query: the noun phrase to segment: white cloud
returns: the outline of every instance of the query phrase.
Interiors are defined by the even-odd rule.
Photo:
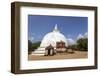
[[[34,37],[29,37],[29,39],[32,43],[34,39]]]
[[[80,34],[78,35],[76,40],[73,40],[73,39],[69,37],[67,38],[68,44],[68,45],[72,45],[77,43],[75,42],[79,39],[84,38],[88,38],[88,33],[87,32],[83,34]]]
[[[68,45],[72,45],[76,43],[72,38],[68,38],[67,41],[68,41]]]
[[[84,38],[88,38],[88,34],[87,31],[84,35]]]
[[[80,33],[77,37],[77,40],[85,37],[81,34]]]
[[[86,32],[87,33],[82,34],[84,35],[80,34],[77,36],[77,40],[83,38],[88,38],[88,33]]]

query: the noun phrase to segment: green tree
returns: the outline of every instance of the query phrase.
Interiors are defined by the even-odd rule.
[[[29,54],[33,51],[39,47],[41,42],[40,41],[33,43],[29,40],[28,41],[28,52]]]
[[[33,51],[39,47],[41,42],[39,41],[32,44],[32,49]]]
[[[77,50],[77,45],[75,44],[71,45],[67,47],[74,50]]]
[[[88,39],[86,38],[82,38],[78,40],[77,41],[77,48],[82,51],[87,51],[88,49]]]
[[[29,39],[28,41],[28,50],[31,51],[32,47],[32,43]]]

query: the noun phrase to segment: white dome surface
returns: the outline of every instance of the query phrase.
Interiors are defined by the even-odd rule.
[[[54,32],[51,32],[45,35],[40,45],[40,47],[46,47],[50,45],[50,44],[54,47],[56,47],[56,42],[60,42],[61,41],[65,42],[65,45],[68,46],[67,40],[65,36],[61,33],[59,31],[57,27],[57,25],[56,25],[53,31]]]
[[[31,53],[34,55],[45,55],[45,48],[50,45],[52,45],[55,49],[56,45],[56,42],[60,42],[61,41],[65,42],[65,45],[68,46],[68,43],[66,37],[61,33],[60,32],[57,27],[57,25],[56,25],[53,31],[49,33],[46,34],[43,39],[40,45],[40,47],[39,47],[33,52]]]

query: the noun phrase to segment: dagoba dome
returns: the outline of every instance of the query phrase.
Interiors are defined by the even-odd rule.
[[[57,27],[57,25],[56,23],[54,30],[53,31],[48,33],[44,36],[42,41],[41,42],[40,47],[39,47],[34,51],[31,53],[34,55],[45,55],[45,49],[50,45],[55,48],[56,48],[57,43],[60,43],[58,42],[63,43],[65,44],[63,45],[67,47],[68,45],[66,37],[61,33],[60,32]]]
[[[53,31],[46,34],[43,39],[40,45],[40,47],[46,47],[50,45],[53,45],[51,46],[56,47],[56,43],[61,41],[65,43],[66,46],[68,46],[67,40],[65,36],[61,33],[60,32],[58,29],[57,25],[56,23],[54,30]]]

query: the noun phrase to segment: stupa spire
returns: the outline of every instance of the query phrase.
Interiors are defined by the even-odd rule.
[[[57,24],[56,23],[53,31],[55,32],[59,32]]]

